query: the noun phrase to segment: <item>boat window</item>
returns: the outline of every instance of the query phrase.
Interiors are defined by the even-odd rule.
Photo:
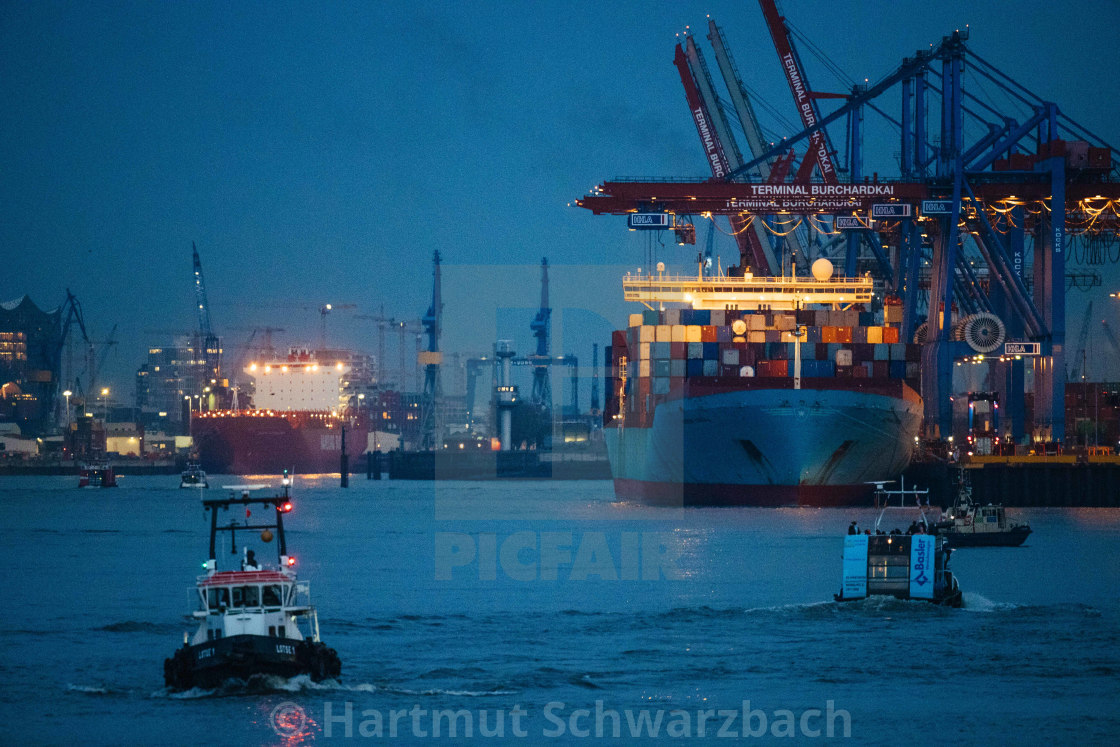
[[[233,587],[233,607],[258,607],[260,602],[259,586],[252,586]]]
[[[224,587],[213,587],[208,590],[208,606],[212,609],[216,609],[229,606],[230,601],[229,596],[229,589]]]
[[[269,638],[270,637],[275,637],[276,635],[276,627],[274,626],[269,626],[268,631]]]
[[[267,585],[262,588],[263,594],[263,606],[268,607],[277,607],[281,606],[281,587],[278,585]]]

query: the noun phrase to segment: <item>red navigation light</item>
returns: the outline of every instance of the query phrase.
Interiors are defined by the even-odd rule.
[[[294,566],[296,562],[295,558],[291,556],[289,556],[287,560],[288,567],[289,566]]]
[[[293,504],[289,501],[284,503],[277,506],[277,510],[283,513],[291,512],[293,508]]]

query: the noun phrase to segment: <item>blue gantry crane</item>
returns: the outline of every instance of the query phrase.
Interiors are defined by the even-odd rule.
[[[981,57],[968,44],[968,29],[956,31],[909,57],[874,84],[853,86],[830,112],[818,105],[824,95],[810,89],[786,23],[773,0],[759,0],[804,127],[759,149],[763,139],[746,135],[750,147],[735,166],[734,134],[717,123],[718,100],[702,92],[710,82],[698,58],[678,47],[677,63],[713,179],[605,182],[575,204],[599,214],[670,213],[666,227],[694,215],[727,216],[735,227],[765,225],[769,215],[782,214],[788,220],[774,234],[809,230],[845,247],[845,275],[872,273],[882,294],[897,295],[902,305],[902,335],[922,342],[922,383],[927,437],[946,438],[952,427],[952,371],[957,360],[996,356],[1004,339],[1038,343],[1040,355],[1033,360],[1036,431],[1059,443],[1065,438],[1065,256],[1072,243],[1117,234],[1120,224],[1120,151]],[[898,132],[899,176],[886,179],[864,174],[864,116],[880,114]],[[1026,360],[1019,358],[1003,361],[1008,418],[1017,437],[1025,431],[1023,396]],[[766,247],[752,245],[740,237],[740,272],[749,265],[759,274]],[[845,129],[847,168],[841,168],[827,134],[829,126]],[[747,96],[732,63],[720,64],[732,99]],[[713,23],[712,46],[725,47],[723,36]],[[989,93],[995,87],[1007,103],[997,106]],[[738,115],[746,132],[750,115]]]

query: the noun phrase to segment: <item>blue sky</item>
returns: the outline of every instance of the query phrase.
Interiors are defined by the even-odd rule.
[[[791,121],[795,113],[760,11],[754,2],[662,3],[514,2],[324,3],[90,3],[10,2],[0,7],[0,244],[3,248],[0,301],[28,294],[43,308],[60,304],[68,287],[80,298],[95,338],[120,325],[109,373],[117,391],[126,390],[148,344],[162,343],[170,330],[195,328],[190,249],[195,241],[202,255],[214,325],[232,351],[263,325],[286,328],[276,339],[294,344],[316,341],[322,303],[357,305],[328,319],[329,339],[375,352],[374,325],[359,313],[418,318],[428,306],[433,249],[446,258],[446,349],[485,351],[497,336],[515,337],[518,349],[528,352],[540,257],[549,256],[558,340],[553,352],[573,352],[584,360],[625,316],[616,274],[640,262],[644,244],[616,218],[592,216],[567,205],[601,180],[616,176],[701,176],[705,165],[672,59],[676,34],[690,24],[704,37],[707,13],[722,25],[746,82]],[[877,80],[907,55],[970,23],[970,47],[1108,141],[1120,143],[1115,49],[1120,3],[1100,0],[1078,4],[1077,12],[1051,3],[868,2],[784,2],[783,13],[853,78]],[[870,150],[867,170],[888,173],[897,144],[886,142]],[[811,82],[818,91],[842,89],[803,47]],[[1120,326],[1106,293],[1119,287],[1115,267],[1106,267],[1106,287],[1092,295]],[[1082,294],[1072,293],[1069,336],[1076,335]]]

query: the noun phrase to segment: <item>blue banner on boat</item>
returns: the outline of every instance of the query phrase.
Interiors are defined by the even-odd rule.
[[[935,539],[934,535],[916,534],[911,537],[910,574],[910,598],[932,599],[934,590],[934,559]]]
[[[843,575],[842,598],[847,599],[858,599],[867,597],[867,563],[869,535],[845,535],[843,558]]]

